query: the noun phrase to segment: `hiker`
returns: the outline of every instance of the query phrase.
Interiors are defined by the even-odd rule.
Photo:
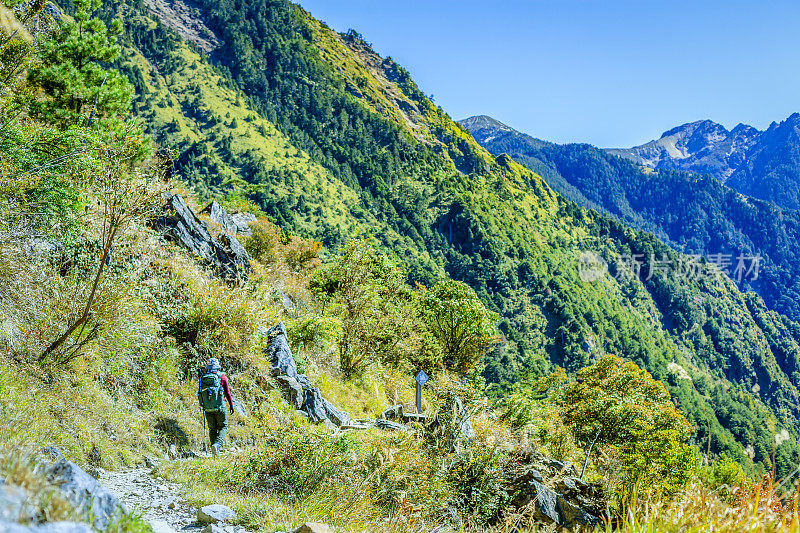
[[[227,377],[221,370],[221,366],[217,358],[210,358],[206,368],[200,370],[198,398],[208,425],[209,439],[211,443],[213,455],[217,455],[223,451],[223,443],[228,427],[228,418],[224,401],[227,400],[231,415],[234,411],[233,402]]]

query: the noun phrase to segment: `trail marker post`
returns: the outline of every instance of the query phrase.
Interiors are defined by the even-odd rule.
[[[429,376],[423,371],[425,370],[421,370],[415,375],[416,389],[416,403],[417,413],[421,415],[422,391],[422,386],[429,380]]]

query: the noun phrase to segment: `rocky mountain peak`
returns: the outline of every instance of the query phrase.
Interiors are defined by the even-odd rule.
[[[459,121],[464,127],[471,131],[482,129],[489,129],[509,132],[514,130],[505,124],[487,115],[479,115],[477,116],[473,116]]]

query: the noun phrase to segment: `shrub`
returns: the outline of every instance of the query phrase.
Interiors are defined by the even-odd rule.
[[[462,282],[449,280],[439,283],[430,290],[423,291],[420,304],[422,318],[441,347],[445,364],[448,368],[459,371],[465,371],[475,366],[487,349],[497,340],[496,333],[497,315],[487,310],[472,288]]]
[[[319,351],[325,350],[329,346],[337,341],[342,334],[341,325],[338,320],[328,317],[314,315],[298,322],[289,327],[287,332],[293,352],[314,350]]]
[[[500,513],[510,500],[510,496],[504,487],[504,481],[502,463],[502,454],[494,449],[476,447],[454,455],[450,460],[447,472],[446,478],[453,491],[451,502],[461,516],[479,526],[485,526],[497,521]]]
[[[419,352],[421,326],[414,311],[415,292],[405,282],[403,274],[391,260],[379,253],[365,241],[354,241],[347,245],[337,257],[325,268],[316,273],[310,284],[311,290],[326,304],[331,303],[331,312],[341,321],[342,333],[338,343],[339,359],[342,372],[348,379],[362,375],[367,368],[377,362],[398,366],[406,364]]]
[[[251,257],[261,262],[266,264],[274,262],[277,258],[275,251],[279,241],[278,231],[275,226],[266,224],[260,220],[251,226],[253,234],[244,241],[244,246]]]
[[[674,405],[667,390],[646,371],[634,364],[606,354],[596,363],[579,371],[574,382],[568,384],[558,399],[565,423],[570,427],[577,441],[587,449],[592,441],[604,447],[621,494],[639,487],[643,492],[673,494],[692,476],[697,464],[695,449],[685,444],[691,429],[690,425]]]

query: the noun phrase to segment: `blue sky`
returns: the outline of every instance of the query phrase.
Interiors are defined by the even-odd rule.
[[[409,70],[421,89],[456,119],[485,113],[536,137],[559,142],[587,142],[604,147],[622,147],[640,144],[681,123],[708,118],[731,128],[741,121],[762,129],[800,109],[800,1],[696,0],[692,1],[544,0],[300,0],[301,5],[337,31],[355,28],[383,55],[390,55]]]

